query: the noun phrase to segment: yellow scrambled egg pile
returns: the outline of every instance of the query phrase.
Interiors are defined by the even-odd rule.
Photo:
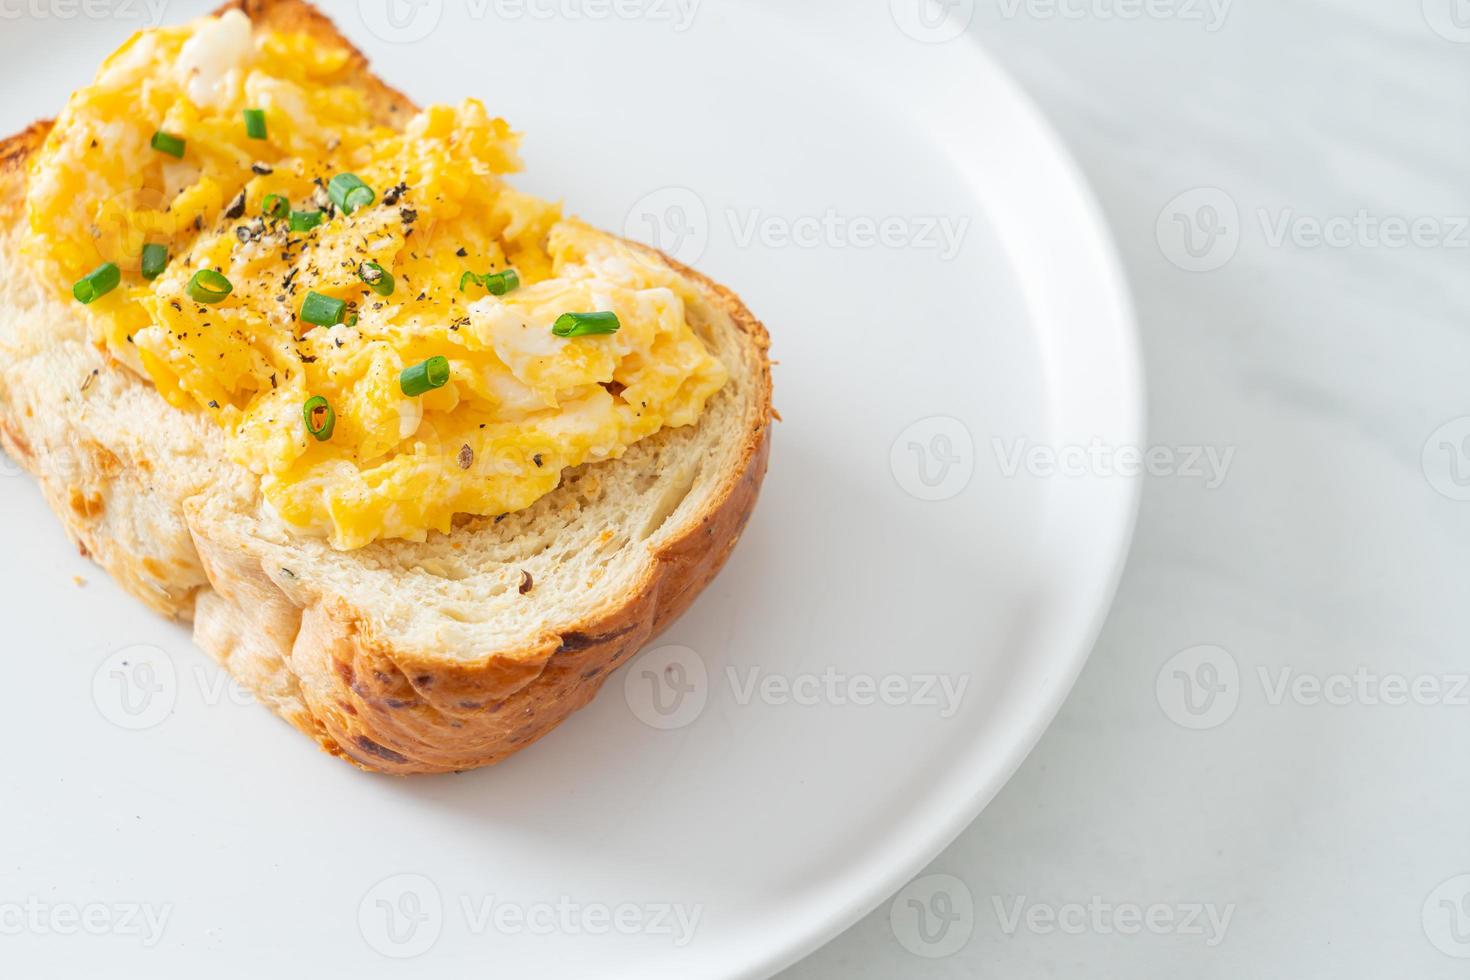
[[[368,96],[348,82],[351,52],[303,34],[255,32],[245,15],[235,12],[184,27],[140,32],[104,63],[94,83],[74,94],[33,165],[28,192],[29,250],[115,358],[150,379],[174,407],[207,415],[228,431],[234,459],[260,475],[267,503],[291,527],[349,550],[381,538],[423,539],[428,530],[448,531],[455,514],[494,515],[525,508],[558,485],[562,468],[613,457],[663,427],[691,425],[727,377],[685,319],[686,280],[560,213],[559,206],[516,192],[501,177],[517,168],[517,136],[476,101],[429,108],[391,128],[375,121]],[[615,333],[560,337],[551,329],[563,313],[615,312]],[[120,283],[84,306],[71,299],[72,285],[105,262],[117,265]],[[408,394],[403,372],[436,357],[448,358],[449,381],[427,393]],[[349,211],[333,203],[327,188],[339,174],[352,174],[372,190],[372,202]],[[337,324],[316,325],[301,318],[310,293],[342,302]],[[514,269],[520,285],[497,297],[475,277]],[[229,294],[201,293],[189,286],[202,269],[223,275]],[[166,247],[166,266],[152,280],[144,277],[144,245]],[[318,438],[326,414],[303,409],[320,397],[336,416],[328,438]]]

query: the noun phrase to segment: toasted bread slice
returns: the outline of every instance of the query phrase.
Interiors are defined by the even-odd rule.
[[[381,541],[355,552],[336,552],[325,541],[289,535],[264,518],[257,477],[229,462],[221,431],[199,415],[174,409],[148,383],[100,350],[75,310],[39,280],[20,254],[28,161],[50,129],[39,123],[0,144],[0,443],[32,473],[75,541],[129,590],[161,614],[194,622],[195,640],[266,704],[327,749],[365,769],[394,773],[450,772],[495,763],[536,740],[590,700],[611,672],[686,609],[727,559],[752,511],[767,464],[771,410],[767,332],[732,292],[648,249],[649,262],[665,262],[698,284],[699,300],[688,305],[689,321],[731,376],[694,426],[665,430],[632,446],[622,458],[567,470],[558,489],[520,513],[462,520],[450,534],[431,534],[426,542]],[[239,0],[220,10],[239,8],[261,27],[304,29],[346,44],[328,20],[301,0]],[[385,124],[401,123],[415,111],[408,100],[375,78],[354,49],[355,77]]]

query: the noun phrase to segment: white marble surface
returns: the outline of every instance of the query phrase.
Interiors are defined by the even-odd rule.
[[[1470,693],[1462,632],[1470,511],[1454,476],[1470,472],[1464,444],[1470,417],[1470,44],[1470,5],[1430,0],[1237,0],[1224,6],[1155,0],[1141,19],[1102,16],[1143,6],[1123,0],[980,0],[969,31],[1011,70],[1059,128],[1101,198],[1133,285],[1146,354],[1153,444],[1235,452],[1218,487],[1184,475],[1148,480],[1132,557],[1114,609],[1085,674],[1049,734],[997,800],[925,873],[954,875],[974,899],[974,920],[955,923],[947,958],[920,958],[896,938],[888,904],[783,976],[791,978],[988,977],[1140,978],[1467,977],[1470,929],[1470,847]],[[1185,272],[1175,214],[1216,203],[1225,235],[1197,261],[1214,271]],[[1183,707],[1180,675],[1207,680],[1200,657],[1216,668],[1217,701],[1199,716]],[[1218,193],[1171,200],[1199,187],[1222,190],[1240,213],[1236,224]],[[1127,905],[1155,909],[1154,931],[1131,920]],[[1335,245],[1315,240],[1312,218],[1337,234]],[[1418,241],[1393,243],[1418,218]]]

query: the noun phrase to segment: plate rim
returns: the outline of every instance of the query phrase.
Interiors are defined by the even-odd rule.
[[[1117,544],[1106,574],[1088,583],[1096,589],[1096,600],[1086,614],[1086,624],[1070,650],[1059,649],[1051,665],[1057,669],[1056,683],[1036,697],[1037,710],[1026,715],[995,773],[982,774],[965,787],[966,772],[957,766],[946,780],[966,789],[964,806],[921,815],[928,830],[921,836],[873,852],[869,858],[852,862],[851,871],[861,874],[864,884],[841,905],[791,904],[784,912],[799,923],[768,945],[748,939],[744,960],[721,963],[711,959],[693,965],[739,980],[762,980],[790,967],[824,947],[876,909],[952,844],[982,813],[1030,755],[1066,701],[1088,661],[1109,614],[1128,560],[1141,506],[1143,477],[1135,475],[1114,479],[1127,485],[1125,499],[1113,506]],[[1048,158],[1065,176],[1066,192],[1079,200],[1077,236],[1086,238],[1100,263],[1096,271],[1116,301],[1104,319],[1114,326],[1111,347],[1120,357],[1131,383],[1117,392],[1128,431],[1119,433],[1120,439],[1143,446],[1147,437],[1145,376],[1137,320],[1127,276],[1102,209],[1089,181],[1053,125],[1026,91],[986,49],[971,30],[943,46],[946,55],[964,62],[964,68],[1000,93],[997,98],[1014,106],[1034,129]],[[324,11],[342,24],[347,18],[333,5],[322,3]]]
[[[982,813],[1013,777],[1054,722],[1090,658],[1111,610],[1132,549],[1142,498],[1142,473],[1112,478],[1127,488],[1116,514],[1117,542],[1108,570],[1097,581],[1097,598],[1086,617],[1087,623],[1068,655],[1054,662],[1064,673],[1040,702],[993,778],[978,778],[968,791],[966,805],[931,817],[931,832],[904,848],[894,848],[885,863],[875,856],[865,886],[844,905],[818,914],[799,937],[768,948],[723,974],[733,980],[766,980],[830,944],[897,893],[954,842]],[[1128,276],[1096,192],[1064,140],[1038,104],[969,29],[950,43],[941,45],[955,50],[987,84],[1002,92],[1034,129],[1042,147],[1065,176],[1067,188],[1082,204],[1076,216],[1086,222],[1077,234],[1088,239],[1099,261],[1098,273],[1116,300],[1107,319],[1116,325],[1112,342],[1129,383],[1117,393],[1128,431],[1119,433],[1121,445],[1147,445],[1147,395],[1140,334]]]

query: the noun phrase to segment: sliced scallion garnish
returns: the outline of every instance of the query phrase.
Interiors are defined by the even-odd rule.
[[[264,110],[247,108],[243,110],[243,115],[247,137],[256,140],[265,140],[267,136],[266,120]]]
[[[585,313],[566,313],[558,317],[553,326],[552,331],[554,335],[565,338],[614,333],[620,329],[620,323],[614,311]]]
[[[186,288],[189,295],[198,303],[211,304],[222,302],[232,291],[234,287],[225,276],[211,269],[201,269],[192,276]]]
[[[115,288],[120,282],[120,268],[112,262],[105,262],[75,283],[72,288],[73,296],[83,304],[88,304]]]
[[[471,271],[466,271],[461,277],[459,285],[460,291],[464,291],[469,283],[473,282],[483,287],[492,295],[501,296],[519,287],[520,281],[518,274],[514,268],[495,273],[477,274]]]
[[[310,290],[304,300],[300,312],[300,318],[304,321],[319,326],[333,326],[341,322],[347,305],[345,301]]]
[[[288,227],[292,232],[301,232],[308,231],[322,224],[324,220],[324,212],[320,210],[298,211],[292,210],[289,215]]]
[[[353,173],[341,173],[333,177],[328,184],[327,191],[329,198],[335,206],[345,214],[350,214],[359,208],[372,204],[376,197],[375,192]]]
[[[402,372],[400,378],[401,389],[406,396],[417,397],[435,389],[441,388],[448,383],[450,376],[450,366],[447,358],[443,356],[434,356],[419,364],[409,367]]]
[[[386,297],[393,294],[395,287],[395,278],[382,265],[374,261],[369,260],[361,263],[358,269],[358,275],[376,294]]]
[[[282,195],[273,193],[265,196],[262,202],[262,213],[268,217],[275,219],[287,217],[290,212],[289,201]]]
[[[492,295],[500,296],[518,288],[520,284],[518,273],[512,268],[501,272],[490,274],[483,277],[482,284]]]
[[[318,441],[324,442],[330,439],[333,433],[336,419],[335,412],[328,400],[321,396],[313,396],[304,403],[303,416],[308,433]]]
[[[164,244],[150,243],[143,245],[141,256],[141,274],[145,279],[150,280],[157,278],[166,268],[168,260],[168,253],[167,248]]]
[[[151,139],[151,147],[156,150],[170,155],[176,158],[183,158],[186,142],[183,138],[165,132],[160,130],[154,133]]]

